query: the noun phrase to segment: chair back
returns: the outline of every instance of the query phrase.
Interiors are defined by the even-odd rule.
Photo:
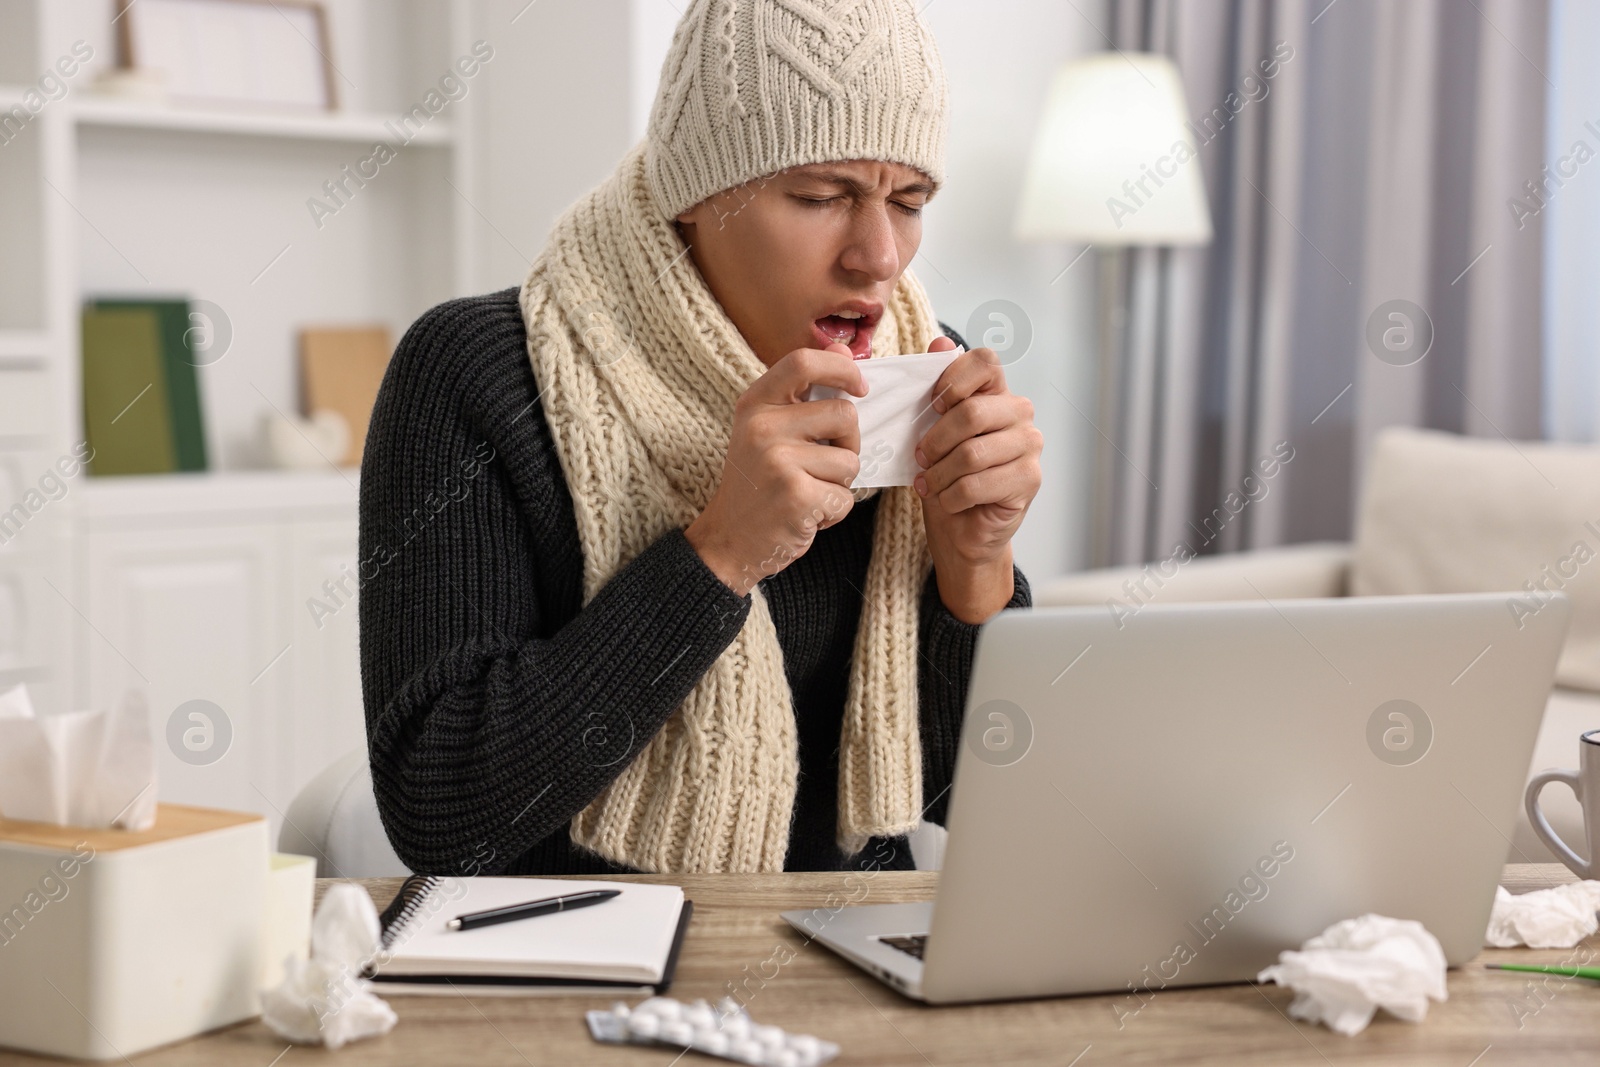
[[[366,750],[362,748],[346,754],[321,772],[296,795],[287,812],[279,837],[278,851],[314,857],[317,861],[319,877],[387,877],[411,874],[391,847],[378,813]]]

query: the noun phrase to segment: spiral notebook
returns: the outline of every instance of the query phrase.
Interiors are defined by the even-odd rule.
[[[677,886],[606,881],[497,877],[450,878],[411,876],[381,916],[383,948],[368,975],[384,994],[504,995],[647,995],[668,990],[694,906]],[[462,931],[448,929],[445,924],[459,915],[553,896],[600,889],[621,890],[620,896],[599,905]]]

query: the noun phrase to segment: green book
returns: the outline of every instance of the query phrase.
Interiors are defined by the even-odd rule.
[[[176,455],[160,323],[156,313],[146,309],[100,310],[90,307],[83,312],[82,333],[84,419],[88,442],[93,451],[91,468],[93,475],[164,473],[176,471]]]
[[[185,300],[127,300],[104,299],[93,302],[97,310],[148,310],[156,315],[159,326],[168,400],[173,426],[176,469],[182,471],[203,471],[208,468],[203,420],[193,351],[189,342],[191,321],[189,303]]]

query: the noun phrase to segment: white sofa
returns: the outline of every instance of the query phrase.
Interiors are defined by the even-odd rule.
[[[1394,429],[1379,435],[1369,465],[1352,544],[1322,543],[1195,558],[1155,592],[1154,603],[1451,592],[1506,592],[1527,595],[1524,582],[1535,581],[1571,596],[1573,609],[1569,633],[1528,776],[1550,767],[1576,767],[1579,733],[1600,727],[1600,449],[1464,438],[1438,432]],[[1035,586],[1035,606],[1099,605],[1126,600],[1125,582],[1142,577],[1145,567],[1128,567],[1081,572]],[[1558,835],[1577,846],[1584,842],[1581,807],[1568,789],[1553,786],[1544,791],[1541,805]],[[1508,853],[1508,862],[1555,862],[1555,857],[1536,836],[1523,813]]]

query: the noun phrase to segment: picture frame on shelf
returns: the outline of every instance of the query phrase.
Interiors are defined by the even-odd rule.
[[[326,7],[320,0],[117,0],[116,24],[119,69],[160,77],[164,97],[171,102],[204,106],[333,112],[339,104]]]

